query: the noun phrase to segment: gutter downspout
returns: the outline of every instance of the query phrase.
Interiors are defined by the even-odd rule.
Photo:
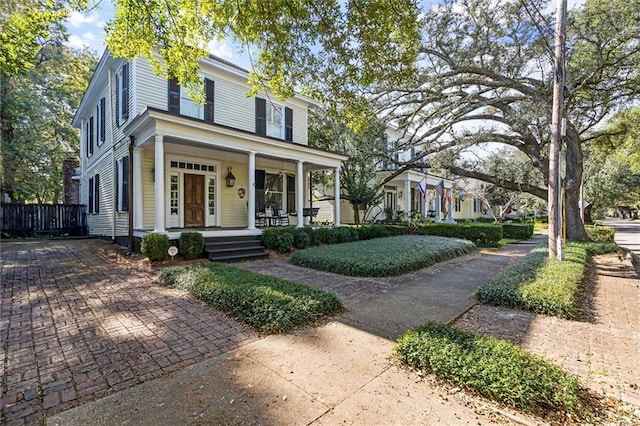
[[[129,209],[128,214],[128,247],[129,253],[133,253],[133,226],[134,210],[133,189],[134,185],[133,160],[133,156],[135,141],[135,137],[132,135],[130,135],[129,140],[129,150],[128,148],[129,156],[129,170],[128,199],[128,205]]]

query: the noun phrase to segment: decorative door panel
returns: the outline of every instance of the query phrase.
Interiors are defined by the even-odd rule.
[[[205,179],[204,175],[184,174],[184,227],[204,227],[205,223],[204,217],[205,213],[205,192],[204,187]]]

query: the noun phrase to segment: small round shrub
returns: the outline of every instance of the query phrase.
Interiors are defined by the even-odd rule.
[[[204,244],[204,238],[201,233],[197,232],[182,232],[179,238],[179,245],[180,253],[187,259],[195,259],[201,256],[203,252]]]
[[[359,236],[359,240],[367,240],[376,238],[380,238],[384,237],[389,236],[384,226],[382,225],[368,225],[357,228]]]
[[[293,240],[293,244],[295,248],[299,249],[303,249],[307,248],[310,244],[310,239],[308,234],[307,233],[304,229],[298,229],[294,231]]]
[[[339,227],[331,229],[328,239],[328,244],[334,244],[358,241],[359,237],[358,232],[356,228],[348,227]]]
[[[286,233],[292,235],[295,228],[292,226],[288,226],[286,227],[273,227],[263,230],[261,238],[262,244],[268,249],[277,250],[276,241],[279,235]]]
[[[291,251],[293,247],[293,238],[292,234],[288,233],[281,233],[276,236],[274,244],[274,249],[281,253],[287,253]]]
[[[152,233],[153,234],[148,234],[143,237],[141,243],[141,250],[142,254],[148,257],[152,261],[158,261],[165,260],[168,256],[167,252],[170,246],[168,235]]]
[[[316,234],[320,242],[321,243],[328,244],[329,242],[329,238],[332,232],[332,228],[321,227],[323,228],[318,228],[315,230],[315,234]]]

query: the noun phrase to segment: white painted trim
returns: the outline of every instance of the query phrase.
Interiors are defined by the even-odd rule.
[[[222,237],[245,236],[249,235],[254,236],[261,235],[263,230],[264,229],[241,229],[227,230],[223,229],[199,231],[198,229],[193,232],[200,232],[205,238],[210,237]],[[184,228],[179,231],[164,232],[164,234],[168,235],[169,239],[179,239],[181,233],[190,228]],[[151,230],[146,231],[138,230],[134,230],[134,237],[142,238],[145,235],[156,232]]]

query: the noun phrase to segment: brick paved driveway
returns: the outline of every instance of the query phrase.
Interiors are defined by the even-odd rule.
[[[255,340],[257,335],[238,323],[186,297],[180,292],[155,285],[153,273],[121,259],[109,242],[93,240],[2,242],[0,249],[0,328],[1,424],[39,423],[47,416],[105,395],[168,373]]]

